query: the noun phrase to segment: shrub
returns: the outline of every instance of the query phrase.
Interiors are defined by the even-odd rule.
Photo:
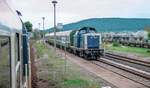
[[[116,47],[120,46],[121,45],[117,42],[113,42],[113,46]]]
[[[148,39],[150,39],[150,31],[148,34]]]
[[[150,50],[147,50],[148,53],[150,53]]]

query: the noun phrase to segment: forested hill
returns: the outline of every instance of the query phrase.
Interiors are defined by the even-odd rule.
[[[88,19],[84,20],[74,23],[64,25],[63,31],[69,30],[73,30],[78,29],[85,26],[88,26],[96,28],[98,32],[107,32],[105,31],[110,32],[110,31],[114,32],[127,31],[133,31],[144,30],[144,28],[150,27],[150,19],[134,18],[94,18],[92,19]]]

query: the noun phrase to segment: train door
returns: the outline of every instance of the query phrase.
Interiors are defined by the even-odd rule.
[[[11,84],[12,86],[11,81],[11,62],[10,55],[11,57],[10,52],[10,37],[2,36],[0,36],[0,88],[11,88]]]

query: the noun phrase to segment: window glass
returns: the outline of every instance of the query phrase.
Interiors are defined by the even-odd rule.
[[[19,34],[16,34],[15,43],[15,55],[16,65],[18,62],[19,60],[20,62],[19,57]]]
[[[0,35],[0,88],[10,88],[10,83],[11,85],[10,76],[11,78],[10,74],[11,76],[10,71],[10,65],[11,67],[10,62],[10,45],[9,38],[7,37],[1,37]]]
[[[89,33],[95,33],[95,30],[89,30]]]
[[[80,30],[79,34],[83,34],[86,33],[86,30]]]
[[[16,67],[19,68],[15,70],[17,70],[17,77],[16,75],[17,78],[16,79],[17,83],[16,81],[17,85],[17,88],[20,88],[20,64],[19,67],[17,67],[18,63],[19,61],[20,63],[20,58],[19,53],[20,55],[19,48],[20,48],[19,45],[19,34],[16,34],[15,43],[15,53]]]

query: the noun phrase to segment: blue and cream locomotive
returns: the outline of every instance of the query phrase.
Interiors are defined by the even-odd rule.
[[[104,50],[102,46],[102,42],[101,35],[100,33],[96,33],[96,29],[91,27],[85,27],[81,28],[77,30],[65,31],[61,32],[57,32],[56,35],[56,43],[58,47],[63,47],[67,48],[68,51],[73,53],[79,56],[83,57],[87,59],[96,59],[102,56],[103,56],[104,52]],[[46,34],[47,41],[52,44],[53,44],[54,40],[54,33],[48,33],[50,34]]]

